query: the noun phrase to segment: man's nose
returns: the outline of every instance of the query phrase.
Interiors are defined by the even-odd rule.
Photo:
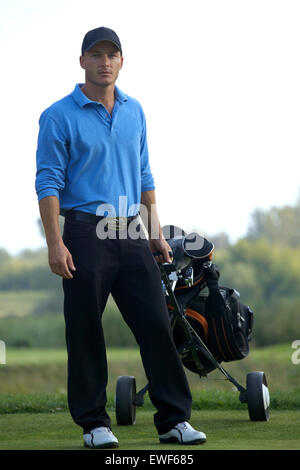
[[[110,64],[110,60],[108,55],[107,54],[103,54],[100,59],[100,62],[102,66],[108,66]]]

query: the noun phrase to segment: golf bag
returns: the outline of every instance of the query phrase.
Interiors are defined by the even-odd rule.
[[[207,273],[212,271],[216,274],[215,279],[219,278],[219,273],[213,264],[208,268],[199,268],[200,263],[194,260],[196,276],[192,285],[188,287],[181,285],[175,291],[176,297],[179,303],[184,309],[187,320],[209,349],[218,362],[229,362],[246,358],[249,352],[249,343],[253,326],[254,317],[251,308],[240,302],[239,294],[236,290],[226,287],[220,287],[215,283],[214,288],[204,289],[212,284],[208,280]],[[173,328],[174,340],[184,365],[193,372],[197,371],[191,352],[185,346],[185,335],[180,326],[175,324]],[[212,371],[216,367],[201,353],[197,353],[206,373]],[[171,315],[172,307],[168,305]]]

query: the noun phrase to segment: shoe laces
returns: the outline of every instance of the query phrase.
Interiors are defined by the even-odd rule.
[[[187,422],[180,422],[182,423],[178,423],[175,427],[177,429],[181,431],[182,432],[186,431],[188,429]]]

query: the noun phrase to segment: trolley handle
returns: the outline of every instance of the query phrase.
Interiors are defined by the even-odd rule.
[[[162,255],[162,252],[157,251],[159,252],[155,252],[151,253],[154,255],[152,256],[158,256]],[[173,253],[174,252],[170,251],[168,252],[169,256],[173,258]]]

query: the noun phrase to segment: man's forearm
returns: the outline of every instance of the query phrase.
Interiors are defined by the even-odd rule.
[[[145,191],[141,193],[141,203],[144,207],[141,208],[141,216],[146,227],[148,228],[149,238],[162,238],[163,236],[162,229],[160,224],[156,206],[155,190],[150,191]]]
[[[62,242],[62,238],[59,225],[59,217],[60,207],[58,198],[55,196],[48,196],[40,200],[39,205],[40,213],[43,224],[44,229],[47,243],[48,247],[56,244]]]
[[[162,230],[156,208],[155,190],[150,191],[146,191],[141,193],[141,207],[140,214],[145,225],[148,229],[149,237],[149,241],[151,250],[155,256],[156,261],[161,262],[165,262],[172,263],[172,256],[170,256],[171,249],[169,245],[166,241]]]
[[[72,279],[73,277],[71,270],[75,271],[76,269],[71,254],[63,242],[59,225],[59,217],[60,207],[58,198],[55,196],[48,196],[40,200],[39,205],[41,217],[44,228],[48,247],[49,263],[52,272],[66,279]]]

